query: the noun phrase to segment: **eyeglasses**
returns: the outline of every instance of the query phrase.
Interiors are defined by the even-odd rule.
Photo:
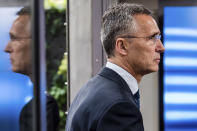
[[[31,39],[31,37],[13,37],[15,38],[11,37],[10,40],[13,41],[19,41],[29,39]]]
[[[153,40],[153,41],[155,44],[157,40],[161,40],[161,35],[155,34],[150,36],[144,37],[140,37],[128,35],[121,36],[121,38],[143,38],[149,40]]]

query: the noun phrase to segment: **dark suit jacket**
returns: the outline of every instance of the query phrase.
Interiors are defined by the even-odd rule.
[[[75,98],[69,110],[69,113],[67,119],[66,131],[144,131],[143,123],[142,118],[140,111],[135,103],[133,95],[126,82],[115,72],[105,66],[100,73],[89,81],[79,92]]]
[[[58,131],[59,123],[59,113],[58,106],[56,101],[52,96],[48,95],[46,97],[46,105],[47,111],[46,109],[47,125],[47,131]],[[19,120],[20,127],[20,131],[33,131],[34,127],[33,129],[33,101],[36,99],[33,99],[27,103],[23,108],[20,114],[20,122]]]

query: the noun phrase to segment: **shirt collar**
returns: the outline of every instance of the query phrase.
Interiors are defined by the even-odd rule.
[[[138,84],[136,79],[128,72],[124,69],[117,65],[110,62],[108,62],[106,63],[106,67],[107,67],[113,70],[117,73],[125,80],[129,87],[132,93],[135,94],[138,90]]]

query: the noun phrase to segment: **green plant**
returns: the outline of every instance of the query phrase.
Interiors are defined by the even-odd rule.
[[[46,24],[46,43],[47,41],[46,48],[46,55],[47,59],[46,63],[47,67],[47,81],[48,93],[53,96],[56,100],[58,104],[60,115],[60,131],[65,131],[66,117],[65,113],[67,110],[66,105],[67,107],[67,60],[67,56],[65,52],[66,48],[66,30],[64,24],[66,20],[66,8],[60,9],[53,5],[50,5],[50,8],[45,8],[45,14],[46,20],[45,18]],[[45,0],[49,2],[48,3],[52,2],[52,0]]]
[[[62,60],[57,72],[53,78],[53,86],[49,89],[49,93],[57,100],[60,114],[60,119],[61,117],[60,124],[60,130],[65,130],[64,127],[65,129],[66,119],[66,114],[65,116],[67,101],[66,102],[67,88],[67,83],[66,85],[67,77],[67,55],[64,55],[64,58]]]
[[[44,3],[45,10],[46,9],[52,9],[65,10],[66,9],[67,1],[68,0],[45,0]]]

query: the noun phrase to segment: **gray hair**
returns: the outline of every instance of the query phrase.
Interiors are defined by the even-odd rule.
[[[20,15],[31,15],[31,10],[29,6],[27,6],[22,8],[15,14]]]
[[[134,27],[135,21],[133,16],[136,15],[140,14],[144,14],[148,15],[153,16],[152,11],[151,11],[143,6],[144,5],[134,4],[125,3],[123,4],[118,4],[110,8],[104,13],[102,21],[101,36],[101,41],[109,59],[112,56],[114,56],[114,50],[117,36],[126,33],[131,33],[135,31]]]

